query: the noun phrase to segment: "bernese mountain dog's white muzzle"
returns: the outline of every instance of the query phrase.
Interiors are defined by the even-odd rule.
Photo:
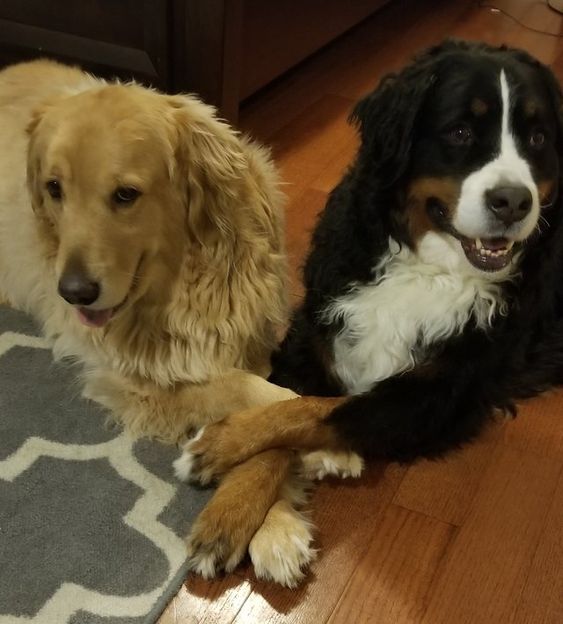
[[[459,248],[471,265],[482,271],[493,272],[505,269],[537,228],[542,209],[551,205],[558,174],[558,159],[555,147],[557,136],[557,113],[552,106],[553,96],[548,93],[548,84],[542,82],[538,72],[507,53],[502,57],[475,47],[461,55],[442,58],[442,64],[452,65],[446,72],[442,68],[439,81],[437,60],[423,104],[413,120],[411,143],[414,156],[411,169],[404,178],[408,188],[405,217],[409,242],[415,245],[430,230],[435,229],[459,239]],[[356,117],[366,131],[365,109],[373,96],[357,108]]]
[[[467,259],[477,268],[489,271],[500,270],[510,263],[515,249],[514,244],[523,242],[535,230],[540,214],[540,196],[524,147],[519,151],[518,142],[534,150],[541,150],[545,147],[546,135],[541,127],[532,127],[526,135],[519,140],[513,119],[518,111],[516,93],[511,89],[504,69],[499,73],[498,92],[500,99],[500,108],[491,106],[491,113],[495,115],[497,124],[498,150],[490,161],[467,176],[462,183],[459,200],[455,209],[452,225],[461,242]],[[450,131],[451,140],[465,146],[471,145],[475,139],[472,128],[468,125],[461,125]],[[474,116],[478,117],[487,114],[489,107],[485,100],[477,99],[473,101]],[[528,111],[533,112],[537,108],[531,98],[527,103]]]

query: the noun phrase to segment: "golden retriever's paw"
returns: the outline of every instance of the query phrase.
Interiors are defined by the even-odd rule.
[[[222,571],[229,572],[233,571],[242,559],[246,552],[246,546],[237,548],[225,535],[202,535],[198,532],[191,534],[188,544],[189,569],[207,579],[211,579],[217,576]]]
[[[353,452],[339,451],[313,451],[315,452],[305,453],[301,456],[302,464],[301,473],[306,479],[315,480],[320,480],[329,475],[341,478],[358,478],[364,470],[364,461],[360,456]]]
[[[187,539],[187,546],[190,569],[208,579],[212,578],[222,571],[231,572],[240,562],[246,553],[251,539],[256,531],[256,521],[240,502],[238,491],[233,496],[231,492],[218,490],[214,496],[197,518]]]
[[[303,580],[307,568],[316,556],[316,551],[312,546],[313,539],[311,523],[300,513],[294,509],[286,501],[280,501],[272,507],[263,524],[253,537],[249,547],[249,552],[257,578],[268,581],[273,581],[290,588],[296,587]]]

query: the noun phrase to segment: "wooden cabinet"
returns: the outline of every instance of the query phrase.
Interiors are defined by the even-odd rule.
[[[207,101],[218,106],[224,116],[236,123],[240,101],[384,4],[384,0],[222,0],[0,0],[0,66],[21,60],[45,56],[76,63],[98,75],[109,77],[132,78],[170,92],[188,91],[197,93]]]
[[[76,63],[100,76],[134,79],[170,92],[193,91],[219,107],[224,115],[235,121],[238,108],[237,74],[228,68],[236,63],[240,45],[234,30],[239,34],[243,0],[0,0],[0,66],[21,60],[45,56]]]
[[[168,25],[169,3],[159,0],[1,0],[0,5],[0,51],[2,64],[22,59],[45,55],[79,63],[101,74],[128,78],[136,76],[159,87],[166,87],[170,85],[171,74]]]

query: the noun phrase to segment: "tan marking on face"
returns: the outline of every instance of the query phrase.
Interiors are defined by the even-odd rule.
[[[533,100],[527,100],[524,104],[524,114],[528,117],[533,117],[537,114],[538,108],[538,103]]]
[[[540,205],[547,203],[551,196],[552,196],[554,184],[554,180],[543,180],[538,183],[538,188],[540,201]]]
[[[430,217],[427,210],[427,203],[430,198],[438,199],[452,218],[459,197],[460,189],[460,184],[451,178],[420,177],[414,180],[408,188],[405,214],[406,224],[411,240],[415,245],[427,232],[437,230],[436,226]]]
[[[474,98],[471,103],[471,110],[473,114],[477,116],[481,116],[487,113],[489,107],[486,102],[479,98]]]

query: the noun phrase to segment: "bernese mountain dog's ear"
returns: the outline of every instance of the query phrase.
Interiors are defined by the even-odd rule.
[[[361,138],[360,161],[369,165],[371,175],[376,175],[380,185],[388,187],[394,184],[405,171],[408,165],[414,125],[427,95],[437,79],[440,63],[449,54],[475,45],[461,40],[447,39],[441,43],[428,49],[416,57],[414,61],[398,73],[392,73],[384,76],[377,88],[357,104],[353,110],[349,120],[359,129]]]
[[[429,50],[400,72],[386,75],[375,90],[356,105],[350,116],[350,121],[359,129],[361,141],[359,161],[369,166],[371,175],[375,175],[381,185],[390,186],[398,180],[408,166],[414,124],[427,94],[436,79],[437,61],[443,46]]]
[[[515,56],[520,62],[528,65],[538,72],[550,98],[557,123],[558,136],[557,139],[557,144],[559,148],[559,154],[563,153],[563,96],[560,84],[551,69],[524,51],[515,49],[506,48],[508,52]]]

